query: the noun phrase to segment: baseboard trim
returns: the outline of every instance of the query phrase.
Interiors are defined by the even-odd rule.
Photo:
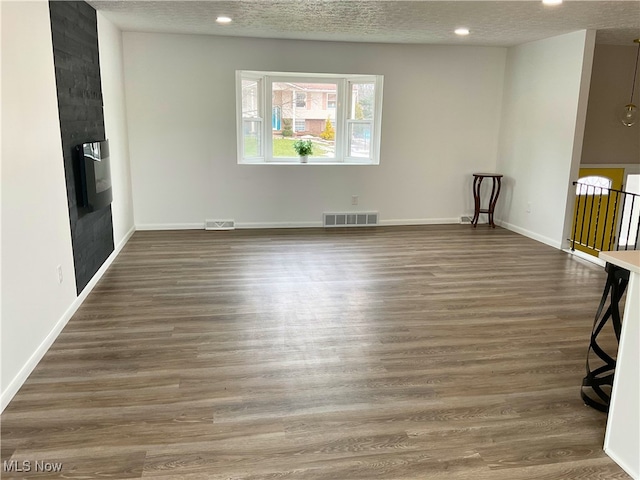
[[[411,219],[398,219],[384,220],[378,223],[383,226],[400,226],[423,225],[431,225],[454,224],[461,224],[459,216],[454,218],[433,218]]]
[[[637,468],[633,468],[629,465],[614,452],[612,452],[608,445],[605,445],[603,449],[607,456],[608,456],[619,466],[632,478],[640,478],[639,476],[640,472]]]
[[[590,255],[579,250],[573,250],[565,248],[563,251],[569,254],[586,261],[600,266],[605,267],[607,262],[597,257]]]
[[[235,222],[235,229],[267,229],[290,228],[323,228],[322,221],[299,221],[297,222]],[[461,224],[459,216],[450,218],[433,218],[411,219],[395,219],[379,221],[378,226],[399,226],[422,225],[457,224]],[[136,225],[136,230],[183,230],[204,229],[204,223],[176,223],[174,224],[144,224]],[[374,227],[377,225],[370,225]]]
[[[200,223],[179,223],[157,224],[139,224],[135,226],[136,230],[146,231],[169,230],[195,230],[197,229],[204,230],[205,226],[205,222],[204,221]]]
[[[4,410],[28,378],[40,361],[44,356],[68,322],[84,301],[115,259],[136,230],[136,228],[132,227],[99,269],[89,282],[64,313],[18,373],[12,380],[4,391],[0,395],[0,413]]]
[[[315,222],[244,222],[236,223],[236,229],[266,229],[289,228],[318,228],[323,226],[321,221],[317,221]]]
[[[561,251],[562,247],[562,242],[557,241],[545,236],[536,233],[518,226],[509,223],[501,220],[495,220],[496,225],[498,225],[506,229],[522,235],[555,248]]]

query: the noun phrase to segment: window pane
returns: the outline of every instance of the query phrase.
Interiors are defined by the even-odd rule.
[[[243,123],[243,134],[244,156],[247,157],[261,157],[262,155],[261,135],[262,121],[257,121],[245,120]]]
[[[351,83],[350,102],[350,107],[349,118],[355,120],[374,120],[375,85],[372,83]]]
[[[378,75],[241,71],[236,71],[237,84],[236,97],[237,110],[236,115],[238,142],[238,163],[279,163],[299,160],[293,145],[297,139],[309,140],[313,146],[313,151],[310,155],[312,162],[324,163],[379,164],[380,124],[382,109],[382,87],[383,77]]]
[[[272,130],[282,130],[282,126],[281,107],[277,106],[273,106],[272,111]]]
[[[367,123],[349,123],[349,156],[354,157],[369,158],[371,155],[371,124]]]
[[[612,184],[612,180],[608,178],[599,176],[587,176],[579,179],[576,188],[576,195],[608,195],[610,189]]]
[[[273,115],[273,158],[294,157],[298,156],[293,147],[293,142],[298,138],[304,137],[312,140],[314,146],[312,157],[335,158],[336,105],[337,101],[337,82],[325,82],[312,83],[298,82],[274,82],[272,84],[272,109],[279,114],[279,124],[275,119],[275,112]]]
[[[640,223],[640,199],[636,197],[634,202],[631,193],[640,193],[640,175],[636,174],[631,174],[627,176],[627,184],[625,189],[628,193],[624,196],[625,200],[621,226],[619,245],[631,247],[636,245],[637,239],[638,232],[637,227]]]
[[[242,79],[242,114],[243,118],[253,118],[260,117],[259,104],[259,80],[254,80]]]

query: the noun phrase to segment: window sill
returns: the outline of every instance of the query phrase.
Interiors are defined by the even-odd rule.
[[[336,162],[320,161],[304,163],[300,162],[288,161],[274,161],[270,162],[258,161],[254,162],[248,161],[242,161],[237,163],[240,165],[253,165],[276,166],[376,166],[380,163],[368,162]]]

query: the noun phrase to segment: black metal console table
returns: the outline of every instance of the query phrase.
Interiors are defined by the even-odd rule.
[[[610,320],[616,339],[620,341],[621,328],[622,324],[619,307],[620,302],[629,281],[630,271],[607,262],[605,269],[608,274],[602,298],[595,317],[586,359],[586,375],[582,381],[581,396],[586,404],[600,411],[607,412],[609,408],[616,364],[617,352],[606,352],[598,342],[598,337]],[[590,360],[597,361],[602,364],[592,369]],[[607,299],[609,299],[609,304],[605,310]]]

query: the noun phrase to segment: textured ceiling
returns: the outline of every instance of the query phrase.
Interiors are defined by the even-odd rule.
[[[545,6],[538,0],[498,1],[455,1],[293,0],[180,1],[91,0],[87,1],[124,31],[182,33],[310,40],[429,44],[454,44],[497,46],[511,46],[583,29],[597,29],[597,42],[633,46],[632,39],[640,37],[640,0],[587,1],[569,0],[558,6]],[[457,37],[452,31],[459,26],[468,27],[472,33],[467,37]],[[214,19],[219,15],[229,15],[234,21],[228,25],[217,25]]]

